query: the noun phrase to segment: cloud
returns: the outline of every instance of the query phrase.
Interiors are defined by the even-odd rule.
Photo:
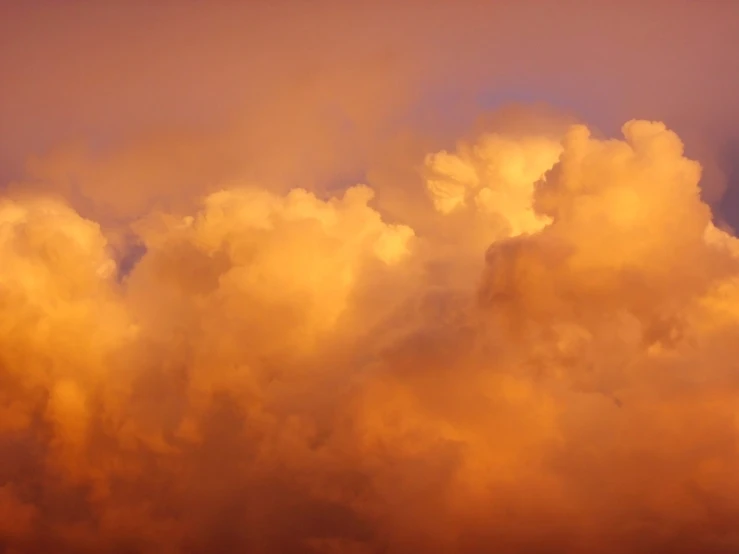
[[[3,446],[0,543],[11,552],[108,552],[488,552],[732,552],[739,543],[732,524],[739,515],[739,488],[735,483],[738,381],[733,365],[739,310],[739,239],[716,227],[700,193],[701,166],[684,156],[682,141],[662,123],[636,120],[623,125],[623,138],[598,138],[583,124],[563,125],[543,117],[500,120],[453,148],[418,156],[406,199],[381,180],[329,195],[297,187],[285,192],[251,181],[226,181],[174,208],[162,204],[115,226],[84,217],[57,191],[15,188],[0,203],[0,298],[4,315],[0,329],[0,441]],[[136,246],[137,260],[124,256]]]

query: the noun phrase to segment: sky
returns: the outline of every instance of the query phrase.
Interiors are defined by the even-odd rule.
[[[739,147],[739,4],[728,0],[622,2],[595,0],[310,2],[0,0],[0,475],[0,550],[9,554],[64,553],[446,554],[509,553],[734,553],[739,551],[739,449],[739,351]]]

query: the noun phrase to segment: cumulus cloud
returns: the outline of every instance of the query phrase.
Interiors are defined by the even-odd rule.
[[[515,235],[538,231],[549,222],[546,217],[534,211],[531,202],[535,184],[554,164],[560,155],[561,147],[558,141],[541,137],[509,139],[494,135],[485,136],[473,147],[460,146],[460,153],[455,155],[444,151],[429,155],[425,161],[431,176],[427,181],[427,186],[431,194],[435,208],[445,214],[466,206],[470,201],[481,211],[496,215],[505,221],[507,232]]]
[[[736,479],[739,383],[733,361],[739,318],[739,241],[713,224],[711,211],[700,196],[701,165],[685,156],[680,138],[659,122],[629,121],[620,138],[596,138],[585,125],[556,125],[544,120],[494,126],[451,149],[419,157],[413,192],[388,199],[389,187],[357,185],[335,194],[298,188],[283,192],[253,181],[223,182],[183,204],[161,204],[113,225],[89,218],[50,172],[44,189],[15,187],[0,202],[0,383],[0,544],[10,552],[326,552],[734,552],[738,547],[739,483]]]

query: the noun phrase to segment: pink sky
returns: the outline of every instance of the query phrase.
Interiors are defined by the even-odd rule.
[[[3,0],[3,16],[0,22],[0,175],[18,177],[26,157],[75,138],[102,145],[150,132],[178,132],[183,128],[216,130],[237,120],[258,129],[257,120],[269,117],[271,130],[254,130],[265,149],[278,142],[297,158],[306,146],[299,119],[313,117],[312,133],[341,134],[326,111],[353,122],[356,135],[373,135],[378,127],[425,125],[440,130],[451,121],[466,121],[479,111],[479,103],[492,110],[500,102],[534,99],[571,110],[611,134],[626,119],[637,117],[664,120],[685,137],[689,148],[708,158],[727,137],[735,135],[739,119],[739,77],[735,67],[739,40],[739,7],[732,1],[564,2],[533,1],[521,2],[381,2],[363,7],[351,2],[292,3],[288,2],[59,2]]]

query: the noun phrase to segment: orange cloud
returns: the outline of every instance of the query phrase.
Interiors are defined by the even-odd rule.
[[[739,241],[707,202],[718,199],[723,185],[715,147],[739,120],[728,104],[737,83],[731,72],[736,7],[687,5],[631,7],[617,3],[568,11],[530,2],[491,6],[462,2],[388,5],[382,10],[323,2],[300,6],[203,4],[10,7],[0,23],[0,477],[0,552],[14,553],[439,553],[733,553],[739,550],[738,399]],[[524,89],[584,112],[589,122],[539,106],[516,106],[485,116],[484,106],[517,97]]]
[[[374,190],[361,184],[327,199],[300,188],[282,194],[253,184],[226,183],[195,202],[191,212],[156,210],[137,218],[127,230],[146,251],[125,275],[118,268],[119,230],[84,218],[57,194],[8,192],[0,207],[2,328],[2,415],[0,435],[7,453],[0,507],[9,516],[0,530],[2,544],[19,552],[61,551],[214,552],[244,549],[256,552],[478,552],[621,552],[625,550],[728,552],[738,541],[730,524],[739,513],[739,488],[734,480],[737,388],[732,364],[739,303],[737,239],[714,226],[699,193],[700,165],[684,156],[681,140],[661,123],[632,120],[623,127],[624,139],[595,139],[584,125],[553,128],[543,119],[541,133],[499,126],[451,150],[426,155],[406,223],[396,215],[391,223],[374,205]]]

